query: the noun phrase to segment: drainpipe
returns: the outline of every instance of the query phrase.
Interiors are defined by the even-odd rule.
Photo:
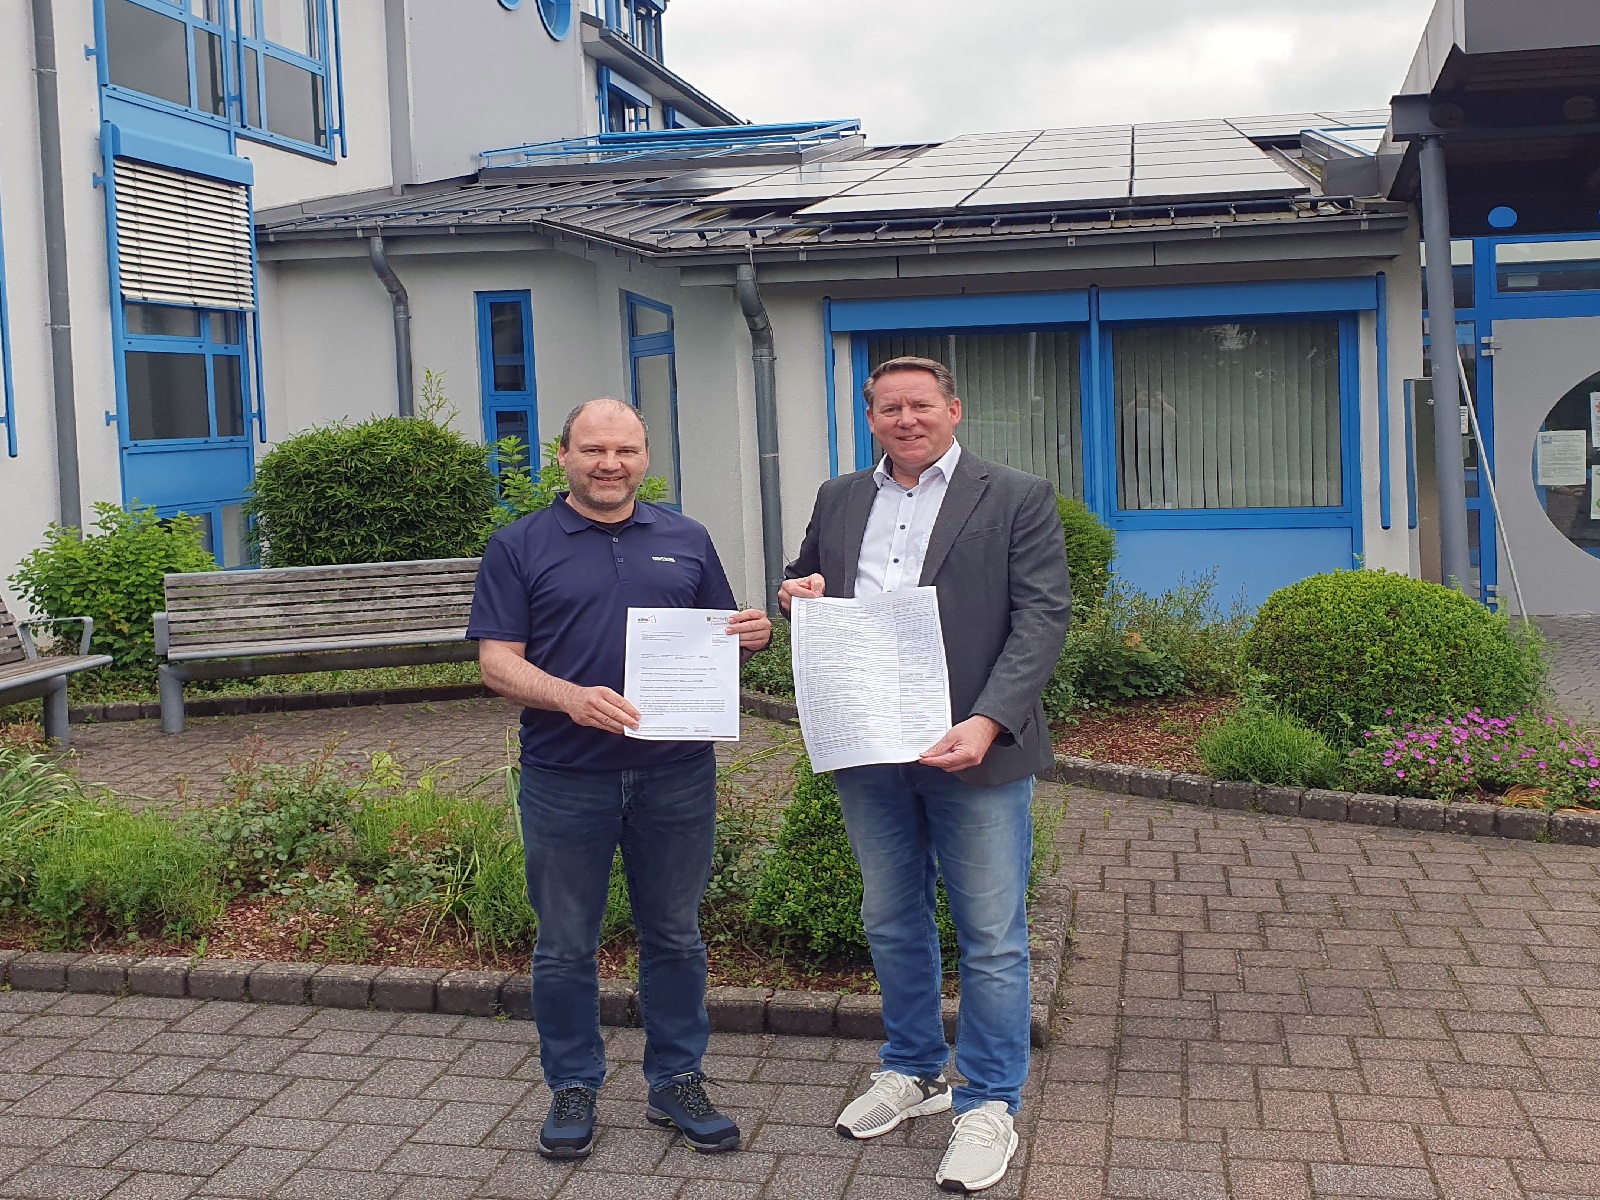
[[[388,262],[381,233],[369,238],[369,257],[374,272],[390,294],[393,310],[398,416],[411,418],[414,414],[413,368],[411,340],[411,318],[408,293]]]
[[[1440,136],[1423,137],[1420,152],[1421,194],[1426,252],[1426,288],[1430,330],[1434,415],[1434,433],[1441,546],[1441,574],[1445,585],[1467,591],[1470,567],[1463,455],[1459,421],[1460,390],[1458,372],[1451,360],[1458,357],[1449,207],[1445,152]]]
[[[57,75],[52,0],[31,0],[44,226],[45,258],[57,458],[59,520],[62,525],[82,530],[82,510],[64,209],[64,193]]]
[[[777,593],[783,579],[784,559],[778,446],[774,334],[759,293],[754,264],[741,264],[736,269],[735,292],[751,334],[758,444],[763,550],[768,612],[774,616],[779,614]]]

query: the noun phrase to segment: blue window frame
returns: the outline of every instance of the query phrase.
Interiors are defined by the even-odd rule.
[[[666,503],[673,508],[681,505],[675,361],[674,315],[670,306],[624,291],[624,330],[629,362],[629,398],[651,432],[651,473],[666,479],[668,486]]]
[[[540,438],[538,428],[531,297],[528,291],[498,291],[476,293],[480,374],[484,437],[488,443],[514,436],[527,448],[531,465],[538,467]]]
[[[157,107],[179,109],[246,137],[324,158],[347,153],[339,40],[339,0],[97,0],[100,82],[113,94]]]
[[[157,444],[166,449],[182,443],[248,442],[251,431],[252,405],[245,332],[246,312],[130,302],[124,304],[122,351],[125,386],[122,436],[125,447]]]
[[[18,446],[16,433],[11,348],[10,344],[5,262],[3,215],[0,215],[0,423],[5,429],[7,457],[18,457]]]
[[[603,65],[597,68],[601,130],[605,133],[618,133],[648,130],[650,126],[650,114],[653,102],[649,93]]]

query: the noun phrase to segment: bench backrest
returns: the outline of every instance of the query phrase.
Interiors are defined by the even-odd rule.
[[[460,630],[467,625],[479,558],[217,572],[169,574],[164,579],[169,645],[173,650],[353,635]]]
[[[18,623],[9,610],[3,599],[0,599],[0,667],[25,660],[27,656]]]

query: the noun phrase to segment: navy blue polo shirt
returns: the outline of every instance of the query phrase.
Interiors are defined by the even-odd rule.
[[[624,687],[626,612],[629,607],[735,609],[734,597],[707,530],[697,522],[671,510],[637,501],[630,523],[615,532],[599,527],[567,505],[564,492],[550,508],[526,516],[490,537],[478,573],[467,637],[525,644],[525,659],[549,674],[584,687],[607,686],[621,694]],[[522,715],[522,763],[534,767],[583,770],[623,770],[678,762],[708,751],[706,743],[645,741],[575,724],[565,713],[528,709]]]

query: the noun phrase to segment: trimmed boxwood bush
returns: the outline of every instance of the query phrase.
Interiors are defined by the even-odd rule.
[[[1081,613],[1094,609],[1104,597],[1110,581],[1112,562],[1115,556],[1115,533],[1081,501],[1068,496],[1058,496],[1058,509],[1063,527],[1074,608]]]
[[[261,460],[247,508],[262,564],[269,567],[415,560],[469,556],[481,550],[484,525],[497,502],[495,477],[489,466],[492,451],[425,417],[379,417],[352,424],[340,423],[312,429],[283,441]]]
[[[1259,675],[1262,688],[1290,714],[1324,734],[1333,745],[1348,744],[1365,729],[1409,718],[1439,715],[1480,707],[1488,713],[1509,714],[1539,697],[1547,671],[1539,632],[1526,622],[1516,625],[1454,589],[1383,570],[1354,570],[1311,576],[1272,594],[1262,606],[1243,644],[1244,664]]]

